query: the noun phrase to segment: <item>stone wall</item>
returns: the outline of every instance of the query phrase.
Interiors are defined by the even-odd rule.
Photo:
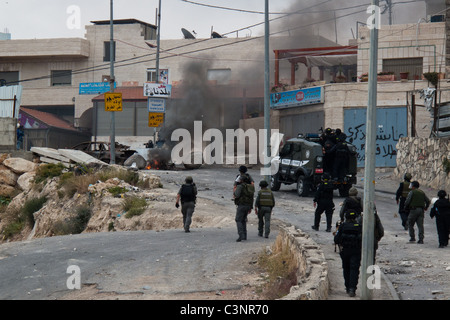
[[[283,246],[287,246],[297,261],[298,268],[297,277],[297,285],[292,287],[289,294],[283,297],[281,300],[327,300],[329,289],[328,266],[325,257],[320,247],[304,232],[294,227],[280,226],[280,231],[278,237],[280,237]]]
[[[401,138],[397,145],[397,166],[393,171],[401,180],[406,172],[410,172],[413,176],[412,180],[418,181],[421,185],[430,187],[436,189],[444,189],[450,192],[450,178],[448,173],[446,173],[443,163],[444,159],[450,159],[450,139],[422,138]]]
[[[16,129],[17,119],[13,118],[0,118],[0,150],[15,150],[16,148]]]

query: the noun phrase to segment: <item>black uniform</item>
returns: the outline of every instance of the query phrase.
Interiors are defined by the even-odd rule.
[[[434,204],[430,212],[430,218],[436,217],[436,224],[438,236],[439,243],[439,247],[442,248],[448,245],[449,240],[450,224],[450,203],[449,199],[439,198]]]
[[[335,180],[342,181],[347,173],[349,162],[349,150],[346,142],[340,138],[336,138],[336,145],[332,148],[330,152],[334,152],[334,156],[333,171],[332,175]]]
[[[321,215],[324,211],[326,216],[327,227],[326,231],[329,232],[331,231],[332,220],[332,216],[335,206],[333,200],[333,193],[334,189],[332,183],[326,179],[320,184],[317,190],[313,201],[317,206],[315,213],[314,225],[311,227],[318,232],[320,222]]]
[[[405,179],[404,181],[400,183],[399,187],[396,192],[396,200],[399,205],[398,212],[400,216],[402,223],[402,225],[406,231],[408,229],[407,222],[409,213],[409,209],[405,208],[405,202],[409,192],[412,189],[409,187],[410,181],[409,181]]]
[[[362,225],[352,218],[351,219],[347,218],[345,222],[341,224],[334,238],[334,242],[339,245],[342,262],[343,273],[346,289],[350,296],[355,296],[355,292],[357,287],[359,275],[359,271],[361,260],[362,238]]]

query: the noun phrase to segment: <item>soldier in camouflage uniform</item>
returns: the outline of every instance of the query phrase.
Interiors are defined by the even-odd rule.
[[[406,231],[408,229],[407,223],[409,211],[405,208],[405,202],[409,192],[411,191],[411,188],[409,187],[412,176],[410,173],[405,173],[404,177],[404,181],[400,183],[399,187],[396,192],[396,201],[399,206],[398,211],[399,214],[402,222],[402,225]]]
[[[408,194],[407,198],[405,202],[405,206],[409,211],[408,219],[408,223],[410,238],[410,242],[414,242],[415,238],[414,225],[417,224],[418,230],[419,241],[416,243],[423,244],[424,234],[424,213],[428,208],[430,204],[430,200],[423,191],[419,189],[419,182],[413,181],[410,186],[412,190]]]
[[[239,242],[243,240],[247,240],[247,216],[251,211],[253,207],[254,195],[254,186],[248,176],[244,176],[242,182],[238,182],[235,189],[234,194],[234,200],[237,207],[235,220],[239,237],[236,241]]]
[[[258,235],[262,237],[264,231],[264,237],[268,238],[270,231],[270,222],[271,218],[272,210],[275,205],[275,201],[274,196],[271,190],[267,188],[268,184],[266,180],[262,180],[259,184],[261,188],[257,195],[255,202],[255,212],[258,217]]]

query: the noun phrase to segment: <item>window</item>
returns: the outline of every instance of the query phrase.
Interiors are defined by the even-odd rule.
[[[160,83],[168,84],[169,82],[169,78],[168,73],[169,75],[168,69],[160,69],[159,72],[160,73],[159,82]],[[147,82],[157,82],[156,68],[149,68],[151,69],[147,69]]]
[[[105,62],[109,62],[111,61],[110,58],[111,51],[110,53],[110,46],[111,42],[109,41],[106,42],[104,42],[104,48],[103,61]],[[115,61],[116,53],[116,43],[114,40],[113,45],[113,61]]]
[[[416,78],[416,79],[420,79],[423,72],[423,58],[402,58],[398,59],[383,59],[383,72],[392,72],[396,75],[397,79],[400,79],[400,73],[406,72],[410,73],[409,74],[408,78],[412,80]]]
[[[72,70],[54,70],[52,71],[51,72],[51,85],[54,86],[70,86],[72,83]]]
[[[17,71],[11,71],[9,72],[0,72],[0,86],[6,86],[13,85],[17,85],[19,80],[19,72]]]

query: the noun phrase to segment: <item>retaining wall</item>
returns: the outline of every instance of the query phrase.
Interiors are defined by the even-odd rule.
[[[297,281],[297,285],[292,287],[289,294],[279,300],[327,300],[329,289],[328,266],[325,257],[319,245],[314,242],[306,233],[292,226],[280,226],[279,234],[283,247],[288,246],[292,254],[297,261],[298,266]]]
[[[413,138],[409,137],[400,139],[397,145],[397,166],[394,170],[394,174],[401,180],[406,172],[412,173],[412,181],[416,180],[423,186],[427,186],[436,189],[444,189],[450,193],[450,179],[449,175],[446,171],[443,163],[445,158],[450,161],[450,139],[438,138]]]

